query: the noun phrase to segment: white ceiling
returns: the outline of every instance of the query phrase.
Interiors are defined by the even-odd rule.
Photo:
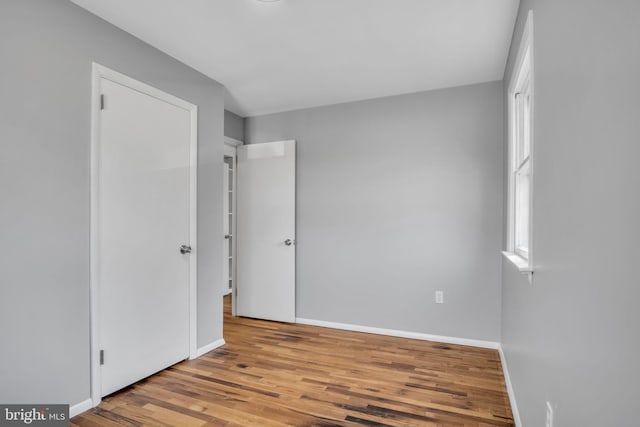
[[[273,4],[255,0],[70,0],[221,83],[227,88],[224,107],[244,117],[296,109],[476,83],[502,79],[519,0],[282,0]]]

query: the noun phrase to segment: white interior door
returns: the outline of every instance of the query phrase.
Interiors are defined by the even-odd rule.
[[[238,146],[237,151],[237,264],[237,314],[241,316],[288,322],[295,322],[295,141],[281,141],[269,143]]]
[[[99,310],[99,344],[104,353],[104,363],[101,367],[101,396],[109,394],[184,359],[189,356],[189,253],[181,253],[180,246],[190,244],[190,170],[191,116],[190,111],[128,87],[103,78],[99,81],[105,105],[99,120],[97,190],[97,238]]]

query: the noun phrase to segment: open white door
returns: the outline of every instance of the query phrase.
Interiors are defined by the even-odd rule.
[[[287,322],[295,322],[295,141],[281,141],[269,143],[246,145],[237,147],[237,262],[237,314],[241,316]]]

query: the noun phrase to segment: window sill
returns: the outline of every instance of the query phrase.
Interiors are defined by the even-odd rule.
[[[533,269],[530,265],[528,261],[513,252],[503,251],[502,255],[516,267],[520,273],[524,274],[528,274],[533,273]]]

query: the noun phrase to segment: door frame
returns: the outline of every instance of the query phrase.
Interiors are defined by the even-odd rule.
[[[237,214],[238,216],[236,198],[237,200],[237,147],[244,145],[244,142],[230,137],[224,136],[224,152],[223,156],[233,158],[233,179],[232,186],[233,190],[231,208],[233,213],[230,227],[230,231],[233,236],[231,253],[233,266],[233,278],[231,291],[232,307],[232,316],[236,316],[236,306],[237,262]],[[226,240],[223,244],[227,244]]]
[[[228,144],[226,138],[225,139],[223,158],[229,157],[232,159],[231,178],[227,172],[227,177],[222,181],[228,185],[224,190],[224,194],[227,198],[230,184],[232,191],[232,196],[228,207],[230,212],[232,213],[228,232],[232,237],[229,255],[232,260],[232,268],[230,271],[227,264],[225,264],[224,273],[225,277],[228,272],[232,281],[232,288],[228,290],[228,280],[225,281],[224,295],[231,293],[233,293],[235,278],[235,263],[237,263],[235,249],[236,244],[235,239],[237,238],[236,233],[236,193],[236,147],[237,146]],[[224,244],[228,245],[226,238]],[[229,211],[223,214],[228,215]]]
[[[91,398],[93,406],[97,406],[101,401],[100,336],[100,288],[98,272],[100,267],[98,236],[98,224],[99,160],[101,95],[100,82],[103,78],[186,110],[190,113],[190,206],[189,243],[193,249],[189,259],[189,355],[190,359],[197,358],[197,194],[197,125],[198,107],[195,105],[97,63],[92,62],[91,132],[90,177],[91,208],[90,243],[90,360]]]

